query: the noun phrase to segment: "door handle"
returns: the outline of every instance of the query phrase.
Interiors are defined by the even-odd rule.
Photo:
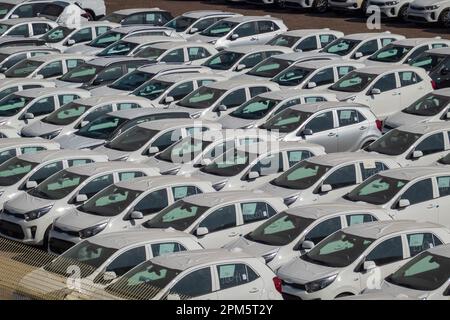
[[[431,209],[435,207],[435,205],[434,204],[430,204],[429,205],[428,204],[426,208],[428,209]]]
[[[256,40],[258,39],[255,37],[251,37],[250,41],[251,40],[253,41]]]
[[[327,135],[329,136],[332,137],[330,136],[334,136],[337,134],[333,132],[331,132]]]
[[[253,288],[248,292],[251,293],[255,293],[259,292],[259,289],[257,288]]]

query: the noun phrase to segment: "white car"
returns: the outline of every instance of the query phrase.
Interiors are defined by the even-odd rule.
[[[409,7],[413,0],[367,0],[367,4],[366,15],[370,15],[374,13],[371,6],[376,6],[380,11],[382,15],[388,18],[397,18],[401,20],[406,21],[408,16],[408,11]]]
[[[301,160],[317,155],[324,154],[324,148],[318,145],[307,143],[270,141],[238,146],[225,152],[217,157],[198,171],[191,174],[191,176],[206,180],[211,182],[215,190],[219,191],[230,190],[246,190],[255,189],[275,178]]]
[[[165,150],[151,157],[144,163],[152,167],[158,168],[163,175],[188,175],[193,173],[203,166],[210,163],[221,154],[233,148],[245,145],[273,140],[276,138],[270,135],[265,134],[259,130],[247,129],[249,130],[223,130],[209,131],[202,133],[201,137],[189,136],[172,145]]]
[[[265,262],[271,269],[275,271],[293,259],[296,258],[309,251],[317,244],[331,234],[341,229],[357,224],[382,220],[392,220],[385,211],[374,206],[357,204],[351,205],[341,205],[333,203],[326,203],[324,204],[299,206],[291,208],[279,213],[263,223],[252,231],[224,246],[226,249],[240,248],[247,253],[264,258]]]
[[[96,151],[108,155],[110,161],[133,161],[142,162],[148,159],[148,157],[162,151],[187,136],[201,136],[203,132],[221,129],[221,125],[215,122],[201,121],[189,119],[166,119],[151,121],[139,124],[125,131],[105,144],[94,149]]]
[[[184,299],[207,300],[281,300],[279,281],[275,281],[275,275],[260,259],[239,251],[231,251],[223,249],[189,251],[185,253],[174,253],[154,258],[136,267],[127,273],[120,279],[102,291],[93,294],[94,299],[123,299],[129,297],[129,299],[156,300],[179,300]],[[155,287],[159,290],[136,290],[136,286],[143,284],[152,288],[157,280]],[[155,274],[163,275],[156,280]]]
[[[383,156],[364,153],[349,153],[335,153],[322,155],[309,158],[298,163],[276,178],[259,188],[264,192],[282,197],[286,205],[292,207],[318,203],[333,202],[349,192],[366,179],[379,172],[390,169],[399,168],[398,164],[387,156]]]
[[[328,27],[323,29],[308,29],[290,30],[273,38],[267,43],[268,45],[283,46],[288,47],[296,51],[300,52],[317,51],[323,48],[333,41],[344,36],[344,33],[339,31],[334,30],[330,30]],[[285,4],[287,7],[289,2],[285,1]],[[303,2],[307,2],[303,0],[299,0]],[[313,1],[308,1],[308,2],[313,3]]]
[[[280,88],[285,89],[289,88],[294,89],[326,89],[351,71],[365,67],[364,64],[347,60],[336,59],[334,60],[328,60],[310,61],[297,63],[290,66],[275,77],[270,80],[280,85]]]
[[[279,212],[286,209],[281,198],[260,192],[242,191],[229,191],[227,192],[215,192],[198,195],[193,195],[180,200],[168,207],[164,209],[142,225],[150,233],[154,230],[169,229],[173,229],[195,235],[199,243],[205,248],[219,248],[235,238],[247,233],[257,227],[265,221]]]
[[[424,69],[405,65],[382,65],[363,68],[353,71],[343,77],[328,89],[329,92],[336,94],[338,100],[342,101],[360,103],[369,106],[378,119],[383,120],[388,117],[410,105],[421,97],[433,91],[433,87],[434,83]]]
[[[427,222],[420,223],[408,220],[383,221],[359,224],[337,231],[317,244],[311,251],[283,266],[277,272],[277,276],[282,280],[282,293],[289,297],[305,300],[319,299],[328,300],[345,296],[354,295],[369,287],[379,285],[383,278],[390,274],[416,255],[427,249],[450,242],[450,234],[449,230],[440,225]]]
[[[392,169],[380,172],[366,180],[347,194],[336,201],[340,203],[352,203],[359,202],[372,204],[377,206],[386,210],[392,218],[397,220],[404,219],[412,219],[418,221],[429,221],[441,224],[450,228],[450,218],[447,212],[447,207],[450,203],[450,188],[448,182],[450,182],[450,172],[448,167],[444,166],[433,166],[431,167],[413,167]]]
[[[52,29],[42,36],[41,39],[45,42],[47,46],[57,49],[64,52],[67,48],[77,44],[87,43],[100,36],[110,30],[120,26],[119,24],[113,23],[106,21],[86,21],[78,28],[70,28],[66,26],[58,26]]]
[[[181,111],[188,112],[193,119],[199,118],[203,120],[216,120],[222,116],[229,113],[242,104],[251,98],[262,93],[279,90],[278,84],[268,81],[252,81],[236,79],[207,84],[194,91],[179,101],[173,103],[168,107]]]
[[[329,6],[328,1],[322,0],[317,1],[307,0],[278,0],[278,3],[281,8],[287,8],[300,9],[311,8],[317,12],[319,13],[323,13],[327,11]]]
[[[432,164],[447,154],[450,149],[450,143],[448,139],[448,132],[450,132],[450,123],[446,122],[430,122],[426,123],[417,123],[409,125],[405,125],[389,131],[377,140],[363,149],[370,154],[381,154],[391,158],[402,166],[426,166]]]
[[[53,228],[50,233],[51,241],[65,241],[67,247],[98,234],[104,234],[121,231],[134,230],[139,227],[139,223],[144,217],[149,218],[175,202],[190,195],[209,192],[213,192],[210,182],[194,178],[175,176],[155,176],[139,178],[114,184],[104,189],[81,205],[64,214],[53,223]]]
[[[32,153],[40,151],[49,150],[59,150],[59,144],[44,139],[36,138],[2,138],[0,141],[0,164],[2,164],[6,161],[16,156],[24,154]]]
[[[345,59],[349,59],[358,60],[366,56],[370,56],[371,55],[383,47],[397,40],[405,39],[404,35],[392,34],[389,32],[373,33],[367,32],[369,33],[358,33],[344,36],[333,41],[320,51],[321,53],[335,54]]]
[[[41,55],[56,54],[60,52],[56,49],[45,46],[28,45],[22,46],[16,46],[6,47],[0,48],[0,72],[3,73],[16,64],[26,59]]]
[[[62,136],[70,136],[79,129],[87,125],[94,120],[111,112],[141,108],[151,108],[154,106],[147,99],[131,96],[105,96],[101,97],[92,97],[77,99],[66,104],[41,119],[23,127],[20,132],[22,137],[39,137],[47,139],[53,139]]]
[[[237,129],[240,128],[247,129],[252,128],[256,128],[267,122],[267,120],[289,107],[295,105],[321,102],[328,101],[337,101],[335,96],[324,91],[314,90],[292,89],[284,89],[282,90],[269,92],[258,95],[249,100],[230,113],[218,119],[218,122],[222,124],[223,128]]]
[[[52,54],[50,55],[42,55],[29,58],[19,62],[5,72],[3,76],[7,78],[31,78],[53,80],[59,77],[80,65],[93,58],[91,57],[83,55],[61,54]]]
[[[26,193],[19,194],[14,198],[4,203],[2,214],[6,216],[11,216],[15,218],[13,222],[24,230],[32,229],[35,235],[33,241],[28,243],[43,243],[46,250],[48,245],[52,246],[49,240],[50,230],[52,227],[53,221],[86,201],[103,189],[115,183],[146,176],[156,176],[160,174],[157,169],[134,164],[125,163],[121,164],[113,162],[100,162],[70,167],[51,175]],[[51,250],[56,253],[61,253],[61,243],[59,249]]]
[[[434,23],[438,22],[442,27],[446,28],[450,27],[450,0],[414,0],[410,5],[408,11],[408,20],[411,21],[421,23]]]
[[[34,89],[29,89],[13,93],[0,100],[0,124],[7,125],[16,128],[19,130],[24,126],[43,118],[57,109],[66,104],[80,98],[86,98],[90,96],[89,91],[80,89],[64,88],[38,88]]]
[[[208,28],[201,32],[188,38],[189,41],[200,41],[213,44],[218,50],[245,45],[260,44],[264,44],[275,36],[287,31],[287,27],[281,19],[268,16],[240,16],[234,17],[226,18],[217,22]]]
[[[172,28],[180,35],[185,38],[197,33],[201,32],[216,22],[229,17],[241,16],[242,15],[232,12],[227,12],[216,10],[199,10],[193,11],[186,12],[176,17],[165,24],[164,26]]]
[[[16,79],[12,78],[10,79],[4,79],[0,80],[0,99],[4,98],[10,94],[21,91],[26,90],[38,88],[46,88],[55,87],[55,83],[51,81],[47,81],[38,79],[18,78]]]
[[[11,19],[0,21],[0,36],[12,36],[27,37],[35,38],[40,36],[46,33],[50,30],[59,25],[55,22],[44,18],[19,18],[17,19]]]

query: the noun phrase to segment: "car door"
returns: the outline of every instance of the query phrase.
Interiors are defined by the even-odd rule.
[[[201,267],[191,271],[191,270],[172,286],[164,296],[165,299],[172,299],[172,296],[176,296],[177,299],[208,300],[217,300],[218,296],[213,286],[216,282],[215,275],[214,277],[210,266],[205,267]]]
[[[403,71],[398,73],[400,82],[400,88],[401,106],[402,108],[410,105],[416,101],[419,98],[423,96],[431,91],[429,86],[425,85],[424,80],[416,73],[412,71]]]
[[[318,49],[317,38],[316,36],[310,36],[303,39],[295,46],[294,51],[301,52],[306,52],[316,50]]]
[[[259,44],[259,38],[257,25],[258,24],[254,21],[250,22],[246,22],[241,24],[236,28],[233,30],[232,35],[237,34],[238,38],[230,42],[230,47],[234,47],[244,45],[254,45]]]
[[[376,52],[379,48],[378,39],[372,39],[374,40],[370,40],[366,41],[359,45],[359,47],[355,50],[354,54],[350,57],[351,59],[358,60],[362,58],[363,57],[369,56]]]
[[[39,70],[38,69],[37,75],[42,75],[44,79],[53,79],[63,75],[64,72],[65,74],[65,70],[63,68],[63,61],[59,60],[60,61],[54,61],[49,63],[43,67]]]
[[[207,58],[211,56],[211,55],[204,47],[198,46],[187,47],[187,54],[188,60],[186,61],[190,62],[195,65],[199,65],[206,61]]]
[[[153,243],[149,245],[150,249],[151,257],[155,257],[163,255],[188,250],[180,243],[173,241],[166,242],[168,241],[164,242],[161,242]]]
[[[367,103],[371,108],[374,113],[379,119],[383,119],[390,115],[395,113],[403,108],[400,88],[398,88],[397,79],[396,73],[388,73],[380,77],[368,91],[366,97]],[[379,90],[379,94],[372,94],[374,88]]]
[[[181,186],[176,186],[171,188],[172,202],[175,202],[179,200],[192,195],[200,194],[203,192],[197,186],[191,185],[183,185]]]
[[[64,165],[63,161],[54,161],[42,166],[35,170],[35,171],[28,179],[24,184],[25,187],[27,181],[34,181],[38,184],[40,183],[55,173],[63,169],[64,169],[65,165]]]
[[[159,152],[164,150],[170,146],[174,143],[180,140],[183,136],[181,129],[174,129],[176,130],[171,130],[160,135],[148,146],[151,147],[157,147]],[[152,155],[147,152],[144,152],[144,154],[150,155]]]
[[[444,156],[449,152],[446,151],[443,132],[438,132],[440,133],[435,133],[422,138],[419,141],[413,151],[421,151],[423,155],[419,158],[412,158],[412,153],[408,155],[411,161],[410,166],[424,166],[432,164]]]
[[[338,151],[338,129],[335,124],[334,113],[333,111],[325,111],[314,115],[309,121],[305,124],[304,129],[310,129],[312,132],[312,134],[303,136],[306,141],[319,144],[323,146],[327,153],[336,152]]]
[[[410,258],[414,257],[422,252],[426,250],[431,249],[437,246],[442,245],[442,241],[434,234],[429,232],[418,232],[416,233],[409,233],[405,235],[406,239],[407,246],[409,251],[408,257]]]
[[[368,120],[359,112],[355,109],[349,109],[340,109],[336,111],[337,113],[338,122],[339,126],[337,130],[338,134],[338,140],[337,138],[338,145],[337,150],[338,152],[355,151],[359,149],[364,141],[370,130],[370,124]]]
[[[277,35],[277,30],[279,30],[279,26],[272,21],[268,20],[262,20],[257,22],[258,29],[257,44],[265,44],[275,36]]]
[[[330,202],[336,200],[345,194],[349,192],[354,188],[358,181],[357,173],[356,169],[355,164],[350,164],[339,167],[327,173],[322,182],[315,191],[318,195],[318,202]],[[322,185],[330,185],[332,189],[329,192],[323,193],[320,189]]]
[[[164,54],[163,53],[163,57],[159,60],[162,62],[169,63],[183,63],[188,60],[187,59],[185,56],[185,50],[182,48],[178,48],[180,49],[175,49],[171,50]]]
[[[219,286],[217,293],[217,298],[220,300],[258,300],[264,297],[265,291],[264,282],[261,278],[249,265],[242,263],[229,263],[225,264],[218,264],[216,268]]]
[[[450,214],[448,210],[450,206],[450,175],[446,176],[442,175],[436,177],[437,185],[439,194],[439,198],[437,200],[439,207],[438,223],[450,228]]]
[[[240,203],[238,207],[240,212],[240,215],[242,219],[240,231],[240,234],[246,234],[253,230],[269,218],[278,213],[271,205],[264,201],[254,201],[248,202]]]
[[[23,24],[11,28],[7,33],[8,36],[29,37],[30,37],[29,26],[28,24]]]
[[[49,96],[41,99],[35,102],[25,110],[22,113],[20,119],[23,125],[28,124],[35,121],[40,119],[52,112],[55,111],[57,105],[55,96]]]

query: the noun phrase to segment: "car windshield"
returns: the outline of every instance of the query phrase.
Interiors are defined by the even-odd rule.
[[[0,35],[2,35],[12,27],[12,25],[6,24],[1,24],[0,22]]]
[[[404,46],[392,44],[389,44],[383,48],[378,51],[368,58],[368,60],[379,62],[383,62],[390,63],[400,62],[413,48],[412,46]]]
[[[245,74],[261,77],[268,78],[273,78],[288,67],[294,62],[287,60],[271,57],[264,60],[258,64]]]
[[[261,119],[267,115],[272,109],[280,103],[280,100],[266,98],[259,96],[257,96],[246,102],[229,114],[233,117],[249,120],[256,120]]]
[[[174,163],[187,163],[193,160],[197,156],[203,152],[207,146],[211,144],[211,141],[206,141],[192,137],[187,137],[179,142],[174,144],[155,156],[158,159]]]
[[[138,45],[137,43],[129,42],[125,40],[122,40],[112,44],[104,49],[104,50],[97,54],[97,56],[122,56],[126,55],[132,51]]]
[[[343,38],[339,38],[341,39],[337,39],[326,46],[321,52],[340,55],[340,56],[344,56],[350,53],[361,41],[359,40],[354,40]]]
[[[271,118],[264,124],[259,127],[271,131],[277,131],[283,133],[288,133],[293,131],[302,126],[304,122],[314,114],[312,113],[297,110],[290,108],[288,108],[275,116]]]
[[[116,282],[106,287],[105,291],[110,294],[127,299],[140,300],[150,300],[158,294],[176,278],[183,270],[173,269],[150,262],[152,261],[147,261],[134,268],[125,274]]]
[[[425,251],[416,256],[415,258],[405,264],[392,274],[385,279],[386,281],[395,285],[415,290],[426,291],[430,291],[438,289],[446,283],[450,277],[450,258],[448,257],[430,253]]]
[[[120,117],[106,115],[98,118],[91,122],[87,125],[78,130],[75,134],[81,136],[94,139],[99,139],[108,140],[110,137],[118,127],[128,120]]]
[[[110,30],[101,35],[94,39],[89,43],[89,46],[99,48],[105,48],[123,38],[124,34],[122,33]]]
[[[441,55],[431,54],[425,52],[415,58],[411,59],[408,63],[409,65],[422,68],[429,72],[433,70],[439,65],[446,59],[446,56]]]
[[[211,164],[207,165],[200,169],[200,171],[214,175],[220,176],[227,177],[235,176],[241,172],[248,166],[250,162],[251,155],[250,153],[235,149],[226,152],[218,158],[214,160]]]
[[[74,190],[84,182],[88,177],[88,176],[76,174],[65,170],[62,170],[45,180],[41,183],[35,188],[30,191],[29,190],[29,194],[35,197],[52,200],[58,200],[63,198],[67,196]]]
[[[349,193],[344,196],[344,200],[345,199],[355,202],[359,201],[368,203],[376,205],[381,205],[386,203],[396,196],[399,192],[408,182],[407,180],[403,180],[380,175],[374,175],[365,181],[355,188]]]
[[[217,22],[211,26],[200,33],[202,35],[212,37],[221,37],[226,35],[233,29],[238,25],[238,23],[232,22],[226,20],[222,20]]]
[[[108,86],[110,88],[123,91],[132,91],[134,90],[146,82],[154,77],[154,74],[140,71],[136,70],[120,78],[116,81]]]
[[[130,204],[142,194],[142,191],[138,191],[121,187],[115,185],[111,185],[104,189],[88,200],[82,205],[78,207],[78,210],[90,214],[99,216],[112,217],[117,215],[124,211]]]
[[[18,95],[14,94],[11,94],[0,100],[0,117],[9,117],[17,114],[18,113],[27,105],[34,99],[32,98]]]
[[[300,257],[301,259],[312,263],[328,267],[337,268],[342,268],[347,266],[354,262],[374,241],[374,239],[362,237],[346,233],[342,231],[338,231],[322,241],[309,252]]]
[[[38,165],[38,163],[26,161],[21,159],[17,157],[14,157],[0,165],[0,186],[10,186],[18,182]]]
[[[100,21],[107,21],[115,23],[119,23],[120,24],[122,20],[126,17],[126,15],[117,13],[112,13],[100,19]]]
[[[301,38],[302,37],[298,37],[286,35],[279,35],[269,40],[271,41],[267,42],[267,45],[280,46],[288,47],[290,48],[294,46]]]
[[[23,60],[15,65],[9,69],[4,73],[6,77],[11,78],[19,78],[26,77],[30,75],[43,64],[43,62],[31,60]]]
[[[161,81],[162,80],[152,79],[138,88],[130,94],[137,96],[146,98],[150,100],[154,100],[161,96],[167,89],[173,85],[173,82]]]
[[[75,29],[62,26],[59,26],[52,29],[42,36],[41,39],[45,41],[47,43],[55,43],[59,42],[63,40],[72,33]]]
[[[344,76],[333,85],[329,88],[332,90],[344,92],[360,92],[367,88],[372,81],[378,76],[374,74],[360,73],[362,72],[353,71]]]
[[[282,86],[295,86],[299,85],[314,71],[313,69],[305,68],[297,66],[293,66],[282,72],[271,80],[272,81],[277,83]]]
[[[50,114],[46,117],[42,119],[42,122],[55,125],[62,126],[69,125],[75,121],[89,109],[91,108],[91,106],[80,104],[75,102],[71,102],[56,110]]]
[[[301,217],[284,212],[281,212],[268,220],[251,232],[244,236],[248,240],[259,243],[272,246],[283,246],[288,244],[297,239],[298,236],[310,225],[315,221],[313,219]]]
[[[273,185],[284,188],[299,190],[303,190],[309,188],[315,184],[322,176],[332,168],[331,166],[326,166],[311,162],[305,160],[295,165],[279,176],[270,182]]]
[[[233,67],[244,55],[245,54],[241,53],[230,51],[225,50],[216,54],[207,60],[203,65],[215,70],[227,70]]]
[[[149,60],[157,60],[163,53],[167,51],[167,49],[162,49],[151,47],[147,47],[141,50],[140,50],[133,55],[136,57],[145,58]]]
[[[164,26],[167,27],[175,29],[176,32],[183,32],[195,22],[199,19],[183,16],[178,16],[165,24]]]
[[[79,277],[84,278],[89,276],[107,261],[118,249],[103,246],[93,243],[87,240],[85,240],[75,245],[51,262],[44,266],[44,270],[53,273],[64,276],[69,276],[69,266],[78,266],[81,272]]]
[[[6,18],[5,17],[11,10],[11,9],[15,7],[15,4],[4,3],[0,3],[0,19]]]
[[[159,133],[160,131],[149,129],[139,126],[135,126],[124,132],[115,138],[111,141],[105,144],[105,147],[121,151],[125,151],[130,152],[138,150]]]
[[[216,89],[204,86],[202,86],[188,95],[178,102],[178,105],[185,107],[197,109],[201,109],[208,108],[213,105],[216,101],[226,93],[226,90]]]
[[[104,69],[104,67],[87,63],[85,63],[75,68],[63,75],[60,79],[60,80],[72,83],[83,83],[88,82],[93,79],[96,75],[98,75],[100,71]]]
[[[432,93],[429,93],[408,107],[402,110],[403,113],[411,114],[419,116],[432,116],[436,115],[449,105],[450,101],[450,97],[436,94]]]
[[[142,224],[146,228],[159,228],[163,229],[172,228],[179,231],[184,231],[190,226],[205,212],[210,209],[209,207],[196,205],[183,200],[179,200],[179,201],[164,209],[154,217]]]
[[[388,155],[398,155],[402,154],[406,151],[422,136],[421,134],[404,131],[397,129],[392,129],[384,135],[365,148],[365,150],[371,152],[375,152]]]

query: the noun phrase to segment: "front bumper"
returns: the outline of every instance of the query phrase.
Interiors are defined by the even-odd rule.
[[[292,1],[287,0],[284,2],[284,6],[286,7],[293,8],[309,8],[313,7],[314,1],[315,0],[308,0]]]
[[[407,18],[409,21],[421,23],[431,23],[438,22],[439,16],[439,10],[430,11],[426,11],[411,9],[409,9]]]
[[[369,3],[368,7],[368,11],[365,13],[368,15],[372,14],[372,12],[370,12],[370,6],[376,6],[379,8],[381,15],[389,18],[393,18],[398,17],[398,14],[400,10],[400,5],[391,5],[389,6],[381,5],[376,2],[374,3]]]
[[[0,217],[0,235],[5,238],[12,240],[18,241],[26,244],[35,245],[41,245],[43,242],[45,232],[48,226],[44,221],[40,221],[41,218],[45,218],[45,216],[35,220],[29,221],[24,220],[24,218],[20,218],[19,215],[15,216],[7,214],[2,213]]]
[[[79,232],[75,231],[62,229],[57,226],[54,226],[49,235],[49,250],[51,253],[60,254],[68,249],[83,240],[79,236]]]

